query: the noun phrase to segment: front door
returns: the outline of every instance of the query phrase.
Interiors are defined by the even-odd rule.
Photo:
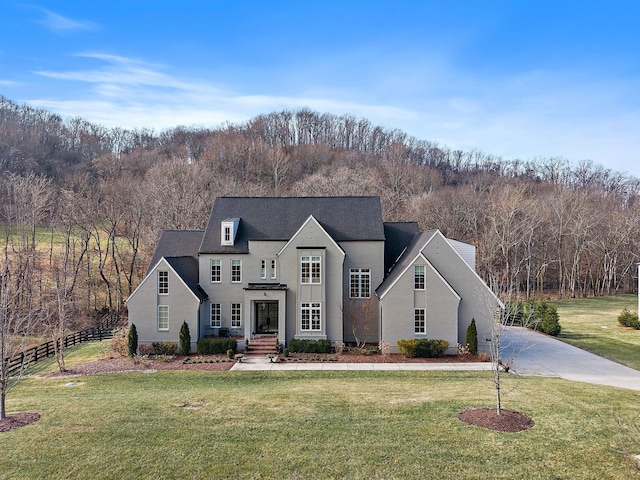
[[[264,301],[255,303],[256,313],[256,334],[276,333],[278,330],[278,307],[279,309],[278,301]]]

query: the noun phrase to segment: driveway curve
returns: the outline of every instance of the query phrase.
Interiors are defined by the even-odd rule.
[[[640,371],[625,366],[567,344],[547,335],[521,327],[507,327],[502,335],[501,355],[504,362],[511,357],[511,369],[515,374],[524,375],[534,375],[550,377],[557,377],[574,381],[604,385],[640,391]]]

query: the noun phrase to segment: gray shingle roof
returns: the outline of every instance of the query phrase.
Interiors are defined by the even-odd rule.
[[[162,257],[192,257],[197,260],[198,256],[198,249],[201,242],[204,231],[200,230],[164,230],[154,252],[147,271],[145,275],[148,274],[150,269],[153,268]]]
[[[198,271],[199,267],[198,260],[190,256],[186,257],[165,257],[166,260],[183,280],[187,286],[197,297],[201,302],[207,299],[209,297],[206,293],[199,285],[199,273]]]
[[[384,222],[384,229],[386,241],[385,246],[385,276],[389,273],[391,269],[402,253],[412,240],[419,232],[419,227],[417,222]]]
[[[376,290],[376,294],[380,297],[389,289],[402,274],[424,247],[432,237],[436,234],[437,230],[431,230],[415,235],[387,277],[383,281],[381,285]]]
[[[199,249],[199,253],[248,253],[248,240],[290,240],[311,214],[335,241],[385,240],[379,197],[218,197],[215,202]],[[241,218],[235,244],[231,246],[220,246],[221,222],[229,218]]]

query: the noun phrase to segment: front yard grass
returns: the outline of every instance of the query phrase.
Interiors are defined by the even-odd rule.
[[[223,372],[161,371],[154,373],[126,373],[84,377],[23,380],[8,397],[8,412],[39,411],[43,417],[32,425],[0,434],[0,472],[3,479],[43,478],[94,479],[195,478],[271,479],[276,478],[494,479],[603,478],[613,479],[636,478],[640,471],[631,454],[640,454],[640,437],[632,432],[632,424],[638,421],[640,393],[555,379],[503,377],[504,408],[521,411],[537,422],[532,429],[517,433],[501,433],[466,425],[456,418],[466,406],[492,406],[495,398],[488,372],[384,372],[362,371],[306,372]]]
[[[561,300],[554,302],[557,308],[562,328],[559,339],[580,348],[625,365],[640,371],[640,331],[622,327],[618,323],[617,317],[625,307],[632,312],[638,312],[638,297],[634,295],[618,295],[620,296],[571,299]]]

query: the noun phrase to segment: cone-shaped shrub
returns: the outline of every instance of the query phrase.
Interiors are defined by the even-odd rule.
[[[138,337],[137,330],[135,324],[131,324],[128,333],[127,338],[127,342],[128,356],[133,357],[137,354],[138,346]]]
[[[466,331],[466,345],[470,353],[477,356],[478,350],[478,336],[476,324],[475,319],[472,320]]]
[[[179,350],[182,355],[189,355],[191,350],[191,339],[188,325],[185,320],[182,325],[179,334]]]

